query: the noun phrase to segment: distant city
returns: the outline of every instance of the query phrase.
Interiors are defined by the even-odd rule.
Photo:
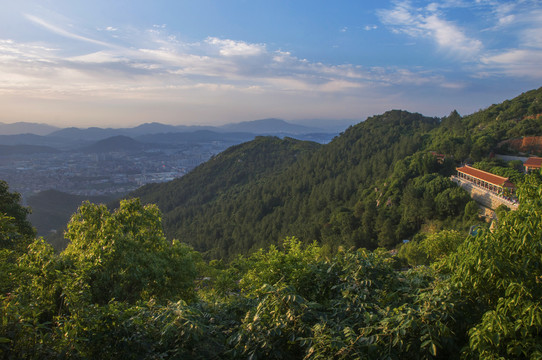
[[[97,154],[97,153],[70,152],[27,154],[17,154],[6,156],[0,156],[0,172],[2,180],[8,181],[11,190],[21,193],[25,199],[28,196],[44,190],[53,189],[77,195],[114,195],[128,192],[148,183],[170,181],[185,174],[199,164],[207,160],[212,156],[224,150],[227,144],[221,143],[214,144],[202,144],[166,151],[159,149],[152,149],[135,153],[116,151]]]
[[[291,124],[277,119],[268,119],[243,123],[248,131],[243,133],[243,127],[227,129],[237,132],[216,131],[216,129],[183,129],[184,133],[174,129],[166,128],[161,124],[146,124],[138,128],[124,129],[62,129],[46,135],[27,134],[33,130],[31,124],[24,124],[28,129],[26,134],[0,135],[0,179],[7,182],[11,190],[21,193],[25,202],[29,197],[42,191],[53,189],[76,195],[90,196],[105,195],[120,196],[148,183],[167,182],[184,175],[197,166],[229,147],[252,139],[258,135],[270,135],[287,136],[324,143],[329,141],[337,134],[312,132],[316,129],[295,127],[295,133]],[[171,132],[155,133],[164,130]]]

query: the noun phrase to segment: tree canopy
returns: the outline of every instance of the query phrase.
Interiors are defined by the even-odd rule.
[[[435,358],[510,359],[539,358],[542,354],[542,295],[540,286],[542,249],[542,175],[530,174],[519,189],[520,206],[517,211],[504,212],[492,232],[482,228],[475,237],[446,229],[418,241],[418,252],[422,257],[406,257],[425,264],[406,270],[402,259],[383,249],[373,251],[343,248],[332,254],[316,243],[306,245],[291,236],[278,245],[238,258],[227,264],[216,260],[205,265],[187,246],[171,251],[176,246],[165,243],[160,226],[160,215],[155,206],[144,206],[137,200],[124,201],[114,213],[99,205],[83,204],[71,220],[69,231],[74,243],[58,255],[42,240],[34,241],[12,266],[14,287],[1,294],[0,350],[3,357],[28,358],[185,358],[310,359],[333,358],[356,359],[431,359]],[[162,272],[154,270],[154,262],[161,266]]]

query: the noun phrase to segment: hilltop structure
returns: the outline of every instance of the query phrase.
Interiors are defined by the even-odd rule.
[[[461,167],[456,168],[457,176],[452,176],[452,180],[468,192],[475,201],[487,208],[495,210],[499,205],[503,204],[515,211],[519,205],[513,195],[515,192],[515,185],[506,177],[500,176],[465,165]]]
[[[515,190],[515,185],[508,179],[510,178],[500,176],[466,165],[456,169],[458,178],[469,181],[493,193],[501,195],[505,193],[513,194]]]

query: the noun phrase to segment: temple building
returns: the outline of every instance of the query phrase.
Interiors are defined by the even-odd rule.
[[[524,162],[525,173],[528,173],[532,171],[538,170],[539,171],[541,169],[542,165],[542,158],[540,157],[530,157]]]
[[[515,192],[515,185],[508,179],[510,178],[500,176],[465,165],[456,169],[458,178],[468,181],[493,193],[501,195],[505,193],[505,191],[511,194]]]

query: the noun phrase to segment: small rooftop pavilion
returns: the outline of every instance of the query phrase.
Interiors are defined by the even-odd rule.
[[[536,157],[532,156],[534,157],[530,157],[525,161],[524,166],[526,174],[527,173],[531,171],[540,170],[542,166],[542,158],[540,157]]]

